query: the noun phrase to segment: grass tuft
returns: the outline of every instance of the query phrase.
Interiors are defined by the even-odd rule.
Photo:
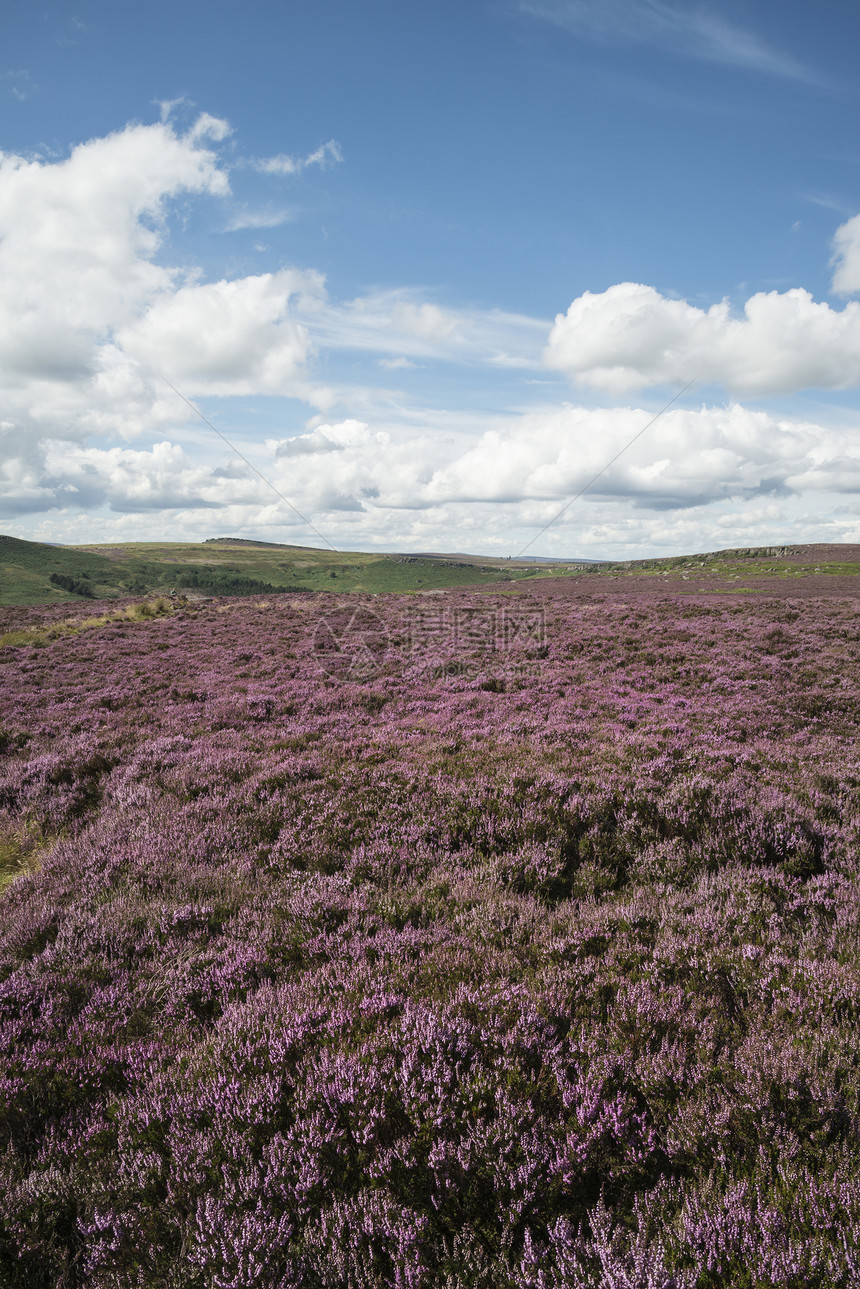
[[[38,869],[41,850],[38,841],[28,833],[5,830],[0,825],[0,893],[4,892],[15,879]]]
[[[187,602],[184,598],[174,599],[164,596],[131,604],[117,610],[82,618],[68,618],[52,624],[12,629],[0,635],[0,647],[43,647],[58,639],[77,635],[84,631],[124,621],[145,621],[172,615],[177,607],[183,607]]]

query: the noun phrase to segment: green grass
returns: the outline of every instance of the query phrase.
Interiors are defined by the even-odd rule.
[[[860,574],[860,563],[851,561],[828,560],[799,563],[771,555],[765,555],[754,549],[749,552],[730,551],[652,560],[628,561],[603,564],[598,571],[603,575],[616,575],[621,574],[650,577],[665,575],[686,575],[692,577],[719,580],[730,584],[734,581],[761,577],[787,579],[801,579],[812,575],[829,576],[851,576]],[[750,590],[755,588],[729,586],[729,589]]]
[[[407,592],[496,583],[548,575],[549,569],[510,561],[466,561],[319,550],[309,547],[237,545],[228,542],[184,543],[129,543],[118,546],[93,546],[57,548],[0,536],[0,604],[12,606],[51,602],[85,602],[85,597],[67,592],[50,583],[52,572],[87,580],[100,600],[181,589],[196,572],[208,594],[230,593],[230,580],[251,579],[276,591],[301,589],[330,592]]]
[[[747,564],[725,565],[722,570],[724,576],[734,576],[746,578],[751,575],[787,578],[797,578],[812,575],[845,576],[860,574],[860,564],[849,562],[826,561],[818,563],[778,565],[772,562]]]
[[[89,582],[96,597],[114,591],[116,573],[109,559],[96,553],[86,553],[73,548],[63,548],[25,541],[6,536],[0,536],[0,603],[8,605],[22,605],[48,602],[81,601],[85,599],[50,583],[50,577],[53,572]]]
[[[248,579],[261,585],[261,594],[304,589],[319,592],[405,593],[487,585],[494,588],[552,577],[656,577],[672,575],[713,581],[713,589],[733,589],[736,582],[762,577],[796,579],[814,575],[842,576],[860,574],[860,564],[835,558],[799,563],[787,560],[780,552],[799,548],[756,548],[656,559],[610,562],[599,565],[566,564],[536,565],[501,558],[385,555],[371,552],[338,552],[294,545],[238,544],[221,539],[198,543],[146,542],[61,548],[0,536],[0,605],[12,606],[45,603],[87,603],[86,597],[67,591],[49,582],[53,573],[85,581],[100,601],[182,590],[197,573],[203,594],[233,594]]]
[[[41,850],[35,839],[23,833],[9,832],[0,832],[0,894],[17,878],[38,868]]]

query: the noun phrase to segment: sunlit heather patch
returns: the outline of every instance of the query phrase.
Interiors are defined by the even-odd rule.
[[[856,1285],[860,1276],[860,1076],[855,1052],[860,989],[858,608],[853,601],[572,600],[518,597],[544,634],[489,631],[512,604],[506,598],[455,592],[431,631],[424,602],[393,596],[350,599],[389,641],[383,663],[367,680],[321,670],[314,632],[331,599],[210,605],[5,650],[0,705],[0,832],[39,840],[41,867],[7,886],[0,923],[1,1282],[13,1289],[52,1285],[206,1287],[343,1286],[711,1289]]]

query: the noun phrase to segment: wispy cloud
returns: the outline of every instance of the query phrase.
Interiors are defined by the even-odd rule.
[[[309,328],[315,343],[322,348],[375,352],[388,359],[383,365],[393,370],[404,366],[404,360],[431,360],[519,368],[539,368],[541,351],[551,324],[548,320],[496,310],[443,308],[422,298],[417,290],[401,289],[375,292],[346,303],[323,303],[312,296],[298,306],[295,317]]]
[[[22,102],[27,100],[32,94],[36,88],[29,73],[25,70],[9,70],[0,73],[0,82],[10,94]]]
[[[271,157],[254,159],[251,163],[254,169],[262,173],[280,175],[292,175],[297,174],[314,165],[324,168],[329,164],[343,162],[343,157],[339,144],[334,140],[329,140],[305,157],[296,157],[285,154],[279,154]]]
[[[396,357],[385,357],[378,360],[378,365],[385,370],[406,370],[415,368],[417,364],[403,356]]]
[[[847,202],[826,194],[803,193],[802,198],[812,204],[825,209],[830,210],[842,216],[849,216],[853,214],[853,207]]]
[[[252,229],[263,229],[277,227],[291,220],[293,216],[291,211],[287,209],[263,209],[255,211],[249,210],[241,211],[234,216],[225,227],[225,231],[230,232]]]
[[[660,0],[517,0],[517,9],[535,18],[544,20],[601,43],[628,42],[662,47],[671,53],[813,84],[819,83],[816,75],[794,56],[773,47],[754,32],[733,23],[710,7],[692,4],[676,5]]]
[[[163,124],[170,122],[177,107],[194,107],[193,103],[185,94],[172,99],[155,99],[153,101],[160,111],[160,119]]]

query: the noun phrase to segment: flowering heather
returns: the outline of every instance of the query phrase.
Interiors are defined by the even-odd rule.
[[[563,598],[545,584],[538,594],[343,599],[314,596],[213,605],[147,621],[122,620],[43,644],[0,651],[0,852],[39,856],[39,867],[5,887],[0,936],[0,1283],[10,1289],[318,1289],[505,1289],[810,1289],[860,1283],[860,766],[858,762],[860,603],[849,599]]]

